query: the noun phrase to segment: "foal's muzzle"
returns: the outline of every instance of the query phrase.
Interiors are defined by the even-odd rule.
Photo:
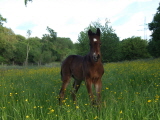
[[[93,57],[93,59],[96,63],[100,57],[100,55],[99,54],[95,54],[94,52]]]

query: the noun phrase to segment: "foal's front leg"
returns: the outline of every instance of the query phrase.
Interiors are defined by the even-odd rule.
[[[98,79],[96,83],[95,82],[95,87],[97,98],[97,104],[100,105],[101,101],[101,95],[102,83],[101,79]]]
[[[92,90],[92,80],[90,79],[86,79],[86,82],[85,80],[87,89],[89,96],[89,97],[91,101],[92,106],[94,103],[94,96]]]

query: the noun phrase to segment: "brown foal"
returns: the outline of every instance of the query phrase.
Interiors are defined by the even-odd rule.
[[[76,94],[78,90],[80,87],[82,81],[86,81],[85,82],[89,96],[90,99],[92,104],[96,104],[94,103],[100,104],[101,98],[101,93],[102,83],[101,78],[104,72],[103,63],[102,65],[101,59],[100,44],[101,46],[100,37],[100,30],[98,27],[96,33],[94,33],[90,30],[89,29],[88,34],[90,42],[90,49],[89,53],[85,56],[84,57],[77,55],[71,55],[66,58],[63,62],[61,68],[61,72],[62,86],[59,95],[59,103],[61,104],[64,97],[65,91],[67,86],[70,81],[70,78],[73,77],[74,79],[73,89],[72,94],[73,100],[76,101]],[[96,102],[92,91],[92,90],[92,85],[94,85],[96,92],[97,99]]]

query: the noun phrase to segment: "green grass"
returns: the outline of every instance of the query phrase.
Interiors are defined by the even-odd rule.
[[[71,101],[70,93],[72,82],[68,87],[66,91],[66,98],[64,102],[64,105],[60,106],[58,104],[58,94],[61,86],[60,73],[60,68],[55,66],[56,67],[41,67],[5,69],[3,68],[0,69],[0,120],[95,120],[93,119],[100,120],[160,120],[160,59],[156,59],[143,61],[145,60],[134,61],[130,62],[128,61],[117,63],[109,63],[104,65],[105,73],[102,79],[103,83],[102,96],[102,106],[100,110],[95,107],[90,106],[87,91],[84,82],[83,82],[81,87],[77,94],[77,98],[78,100],[76,105]]]

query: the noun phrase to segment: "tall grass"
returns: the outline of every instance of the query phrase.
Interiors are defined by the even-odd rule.
[[[0,119],[5,120],[66,120],[107,120],[160,120],[160,59],[154,59],[156,60],[140,61],[125,62],[115,63],[109,63],[104,65],[105,71],[102,81],[103,81],[102,98],[102,106],[100,110],[99,110],[94,107],[90,106],[87,91],[84,82],[83,82],[81,87],[77,94],[78,99],[77,104],[73,103],[70,97],[71,83],[68,87],[66,91],[66,97],[64,101],[64,105],[60,106],[58,104],[58,96],[59,90],[61,86],[60,73],[60,67],[54,67],[33,68],[29,69],[27,68],[21,69],[0,69]]]

